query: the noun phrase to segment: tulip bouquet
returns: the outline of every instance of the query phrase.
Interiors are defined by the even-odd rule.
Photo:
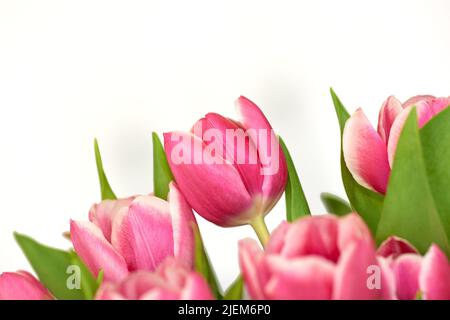
[[[98,144],[95,140],[95,155],[101,189],[101,202],[93,205],[85,221],[70,221],[70,231],[65,234],[74,248],[67,251],[45,246],[27,236],[16,233],[15,238],[31,265],[37,277],[25,271],[1,273],[0,278],[0,299],[74,299],[125,300],[168,299],[172,300],[253,299],[450,299],[450,107],[450,98],[438,98],[431,96],[417,96],[403,103],[390,96],[381,107],[377,129],[372,126],[360,108],[350,116],[335,93],[330,91],[341,131],[341,173],[348,201],[326,192],[321,197],[328,214],[311,215],[294,163],[283,140],[277,135],[260,109],[248,99],[241,97],[235,102],[239,116],[236,121],[211,112],[196,123],[189,132],[172,131],[164,134],[164,143],[155,132],[153,138],[154,187],[152,193],[118,198],[113,191],[105,174]],[[194,212],[220,227],[233,227],[247,224],[253,227],[259,241],[250,238],[241,240],[238,245],[240,274],[228,289],[223,290],[217,280],[213,265],[206,252]],[[270,233],[263,220],[285,193],[286,220]]]

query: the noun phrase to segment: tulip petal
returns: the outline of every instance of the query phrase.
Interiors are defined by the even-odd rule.
[[[436,115],[443,110],[447,108],[450,104],[450,98],[437,98],[431,99],[419,100],[415,101],[403,110],[397,117],[392,126],[390,135],[388,143],[388,156],[391,167],[393,166],[394,158],[397,145],[401,132],[408,116],[411,111],[415,106],[418,117],[418,124],[420,129],[430,120]]]
[[[419,283],[423,298],[427,300],[450,300],[450,264],[447,258],[437,245],[433,244],[423,259],[422,266],[419,278]]]
[[[168,202],[153,196],[139,196],[133,201],[128,210],[119,221],[113,224],[113,244],[126,260],[130,271],[139,270],[146,270],[153,271],[166,257],[173,256],[174,252],[174,248],[172,222]]]
[[[274,230],[272,232],[270,236],[269,242],[267,244],[265,248],[265,252],[269,254],[277,254],[281,253],[282,250],[285,243],[286,234],[290,227],[290,224],[285,221],[281,221],[283,222]]]
[[[417,254],[418,252],[414,247],[414,246],[404,239],[395,236],[391,236],[383,242],[380,246],[377,251],[377,255],[388,258],[389,257],[395,259],[399,256],[403,254],[409,253],[413,253]]]
[[[263,267],[261,269],[261,264],[263,257],[263,252],[259,246],[257,242],[252,239],[245,239],[240,241],[239,242],[239,261],[240,267],[246,287],[251,298],[257,300],[261,300],[265,299],[263,289],[264,283],[260,280],[265,276]]]
[[[197,225],[197,223],[191,208],[174,182],[171,182],[169,186],[169,191],[168,200],[172,222],[174,249],[174,256],[184,263],[189,267],[193,266],[195,251],[195,241],[193,227]]]
[[[398,299],[403,300],[414,300],[419,292],[419,275],[421,267],[422,259],[418,254],[413,254],[410,253],[399,256],[394,262],[393,268],[396,280],[397,294]]]
[[[262,182],[261,168],[256,147],[250,137],[245,131],[245,129],[240,127],[233,121],[215,113],[209,113],[194,126],[195,129],[200,123],[203,135],[201,137],[204,143],[208,145],[214,144],[216,150],[221,150],[221,156],[234,166],[239,173],[245,186],[251,195],[257,195],[261,194]]]
[[[184,287],[181,294],[180,300],[213,300],[213,296],[206,281],[198,274],[193,272],[186,278]]]
[[[90,222],[85,222],[71,221],[70,224],[71,239],[75,250],[80,257],[94,275],[97,276],[102,269],[104,273],[104,279],[115,282],[121,280],[129,273],[125,261],[104,237],[102,232],[97,226]]]
[[[382,298],[382,273],[377,261],[373,244],[365,240],[359,240],[359,241],[349,244],[342,253],[337,266],[334,282],[334,291],[333,295],[335,300],[369,300]]]
[[[257,147],[261,164],[266,170],[262,171],[263,177],[262,191],[266,201],[266,212],[268,212],[278,200],[284,190],[287,180],[287,166],[284,154],[276,136],[270,124],[265,116],[258,106],[245,97],[241,96],[236,102],[236,108],[243,126],[250,132],[254,133],[249,135],[252,137],[253,142]]]
[[[30,274],[24,271],[20,271],[18,272],[7,272],[0,274],[0,300],[45,300],[52,299],[52,297],[48,290],[35,278]]]
[[[391,267],[389,260],[383,257],[378,256],[377,259],[378,264],[381,270],[381,299],[386,300],[397,300],[396,287],[396,278],[394,272]]]
[[[343,134],[343,152],[345,161],[348,168],[355,180],[360,184],[370,189],[385,194],[390,172],[390,168],[385,144],[380,136],[373,128],[360,108],[346,122]]]
[[[265,295],[270,299],[295,300],[328,300],[332,298],[334,273],[335,268],[334,264],[327,260],[320,257],[310,257],[298,258],[287,260],[277,256],[267,256],[267,262],[268,268],[270,271],[271,277],[265,288]]]
[[[106,239],[110,242],[111,240],[112,225],[112,221],[114,217],[119,211],[127,208],[129,204],[133,201],[134,197],[131,197],[126,199],[110,200],[105,200],[98,204],[94,204],[91,208],[89,212],[89,220],[96,225],[101,229]]]
[[[358,214],[354,213],[351,213],[339,219],[338,226],[338,247],[340,251],[345,250],[346,246],[354,242],[362,239],[368,241],[372,241],[372,236],[366,224]]]
[[[339,254],[337,243],[338,223],[338,219],[333,215],[322,215],[324,216],[305,217],[290,225],[290,228],[287,230],[283,248],[280,254],[286,258],[292,258],[305,255],[317,255],[322,256],[332,261],[337,261]]]
[[[384,103],[379,113],[378,126],[377,130],[380,136],[386,145],[387,145],[391,128],[394,121],[398,114],[403,110],[401,102],[396,98],[394,96],[390,96]]]
[[[202,163],[195,164],[194,154],[198,151],[190,152],[194,140],[204,148],[205,146],[199,138],[187,133],[172,133],[164,133],[164,143],[168,161],[175,178],[177,185],[193,209],[203,217],[208,220],[220,226],[230,226],[247,224],[254,216],[249,212],[252,206],[252,200],[238,172],[234,166],[228,163],[216,164],[218,163],[209,163],[203,159]],[[172,154],[178,149],[191,153],[186,161],[179,161],[175,160],[177,156]]]
[[[431,95],[418,95],[413,97],[412,97],[403,103],[402,106],[404,109],[415,105],[420,102],[425,101],[429,101],[437,98]]]

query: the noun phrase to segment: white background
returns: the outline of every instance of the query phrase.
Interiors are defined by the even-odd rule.
[[[290,148],[312,209],[316,213],[324,213],[318,196],[322,190],[344,195],[339,172],[339,137],[337,124],[328,89],[332,85],[351,112],[361,105],[375,124],[379,107],[388,95],[395,94],[402,100],[419,93],[450,95],[450,0],[424,1],[229,1],[10,1],[0,0],[0,271],[30,268],[11,236],[14,230],[31,235],[40,241],[57,247],[70,247],[60,234],[68,228],[68,219],[86,220],[89,206],[100,199],[92,145],[94,136],[99,139],[106,170],[114,190],[121,196],[150,192],[152,188],[151,132],[189,129],[196,119],[211,111],[234,117],[234,99],[243,94],[257,102]],[[223,285],[228,284],[237,274],[237,239],[254,236],[250,228],[221,229],[199,219],[209,251]],[[284,202],[280,203],[267,219],[271,229],[284,218]]]

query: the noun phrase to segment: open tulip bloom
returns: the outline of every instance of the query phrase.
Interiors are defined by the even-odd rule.
[[[333,91],[332,96],[341,131],[341,162],[342,180],[349,201],[328,193],[321,196],[328,214],[311,215],[292,157],[283,141],[275,132],[261,109],[247,98],[241,97],[235,102],[239,118],[231,119],[215,113],[209,113],[195,123],[190,131],[167,131],[162,144],[157,134],[153,134],[154,189],[147,195],[116,197],[106,177],[97,141],[94,146],[101,189],[101,201],[93,205],[84,221],[70,220],[65,234],[74,248],[66,251],[45,246],[27,236],[16,233],[15,237],[36,275],[24,271],[0,273],[0,300],[68,300],[72,299],[123,300],[150,300],[273,299],[370,300],[375,299],[404,300],[450,300],[450,157],[450,98],[438,98],[428,95],[416,96],[402,103],[391,95],[380,109],[377,130],[372,126],[360,108],[351,117]],[[237,243],[240,275],[228,290],[222,290],[215,275],[214,264],[224,261],[210,261],[194,213],[221,227],[252,226],[259,241],[246,237]],[[285,193],[286,216],[278,227],[270,233],[263,220]]]

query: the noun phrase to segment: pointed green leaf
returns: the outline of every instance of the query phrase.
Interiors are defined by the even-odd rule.
[[[332,89],[330,89],[331,94],[340,127],[341,137],[341,171],[342,179],[348,198],[353,209],[360,214],[367,224],[372,232],[375,234],[376,232],[383,204],[384,197],[382,195],[372,191],[358,184],[352,176],[345,163],[342,152],[342,136],[346,121],[350,116],[341,101]]]
[[[288,171],[288,180],[286,186],[285,193],[286,211],[287,221],[291,222],[303,216],[310,214],[310,210],[305,196],[294,164],[286,145],[281,137],[279,137],[279,141],[283,151],[286,160]]]
[[[208,283],[214,295],[218,299],[222,299],[221,289],[214,270],[212,266],[209,258],[205,249],[201,235],[198,226],[193,223],[193,227],[195,239],[195,270],[201,274],[205,279]]]
[[[420,133],[422,142],[424,159],[427,167],[427,173],[429,182],[433,197],[448,238],[450,240],[450,196],[443,190],[449,190],[450,172],[450,108],[448,108],[437,115],[422,128]]]
[[[167,200],[169,189],[169,183],[174,179],[168,163],[164,149],[162,144],[156,132],[152,132],[153,150],[153,174],[154,194],[158,197]]]
[[[380,220],[376,240],[380,243],[388,237],[394,235],[404,238],[413,244],[421,253],[425,253],[433,242],[438,244],[446,253],[450,255],[450,246],[434,200],[428,179],[419,132],[416,109],[413,109],[405,123],[397,145],[394,162]]]
[[[226,291],[224,295],[224,300],[242,300],[243,294],[244,285],[243,281],[242,276],[239,275],[237,278],[230,286]]]
[[[94,148],[97,168],[100,185],[101,191],[101,196],[102,200],[106,200],[109,199],[113,200],[117,198],[112,189],[111,188],[103,168],[103,165],[97,139],[95,139],[94,142]]]
[[[95,283],[95,280],[85,266],[74,252],[69,252],[49,247],[39,243],[27,236],[15,233],[15,238],[39,279],[50,291],[57,299],[68,300],[80,300],[92,298],[96,288],[91,284]],[[68,282],[70,275],[71,277],[69,266],[76,266],[80,267],[81,275],[81,285],[80,289],[69,289]]]
[[[321,199],[328,213],[331,213],[339,216],[343,216],[353,211],[347,201],[333,194],[329,193],[322,193],[321,195]]]

